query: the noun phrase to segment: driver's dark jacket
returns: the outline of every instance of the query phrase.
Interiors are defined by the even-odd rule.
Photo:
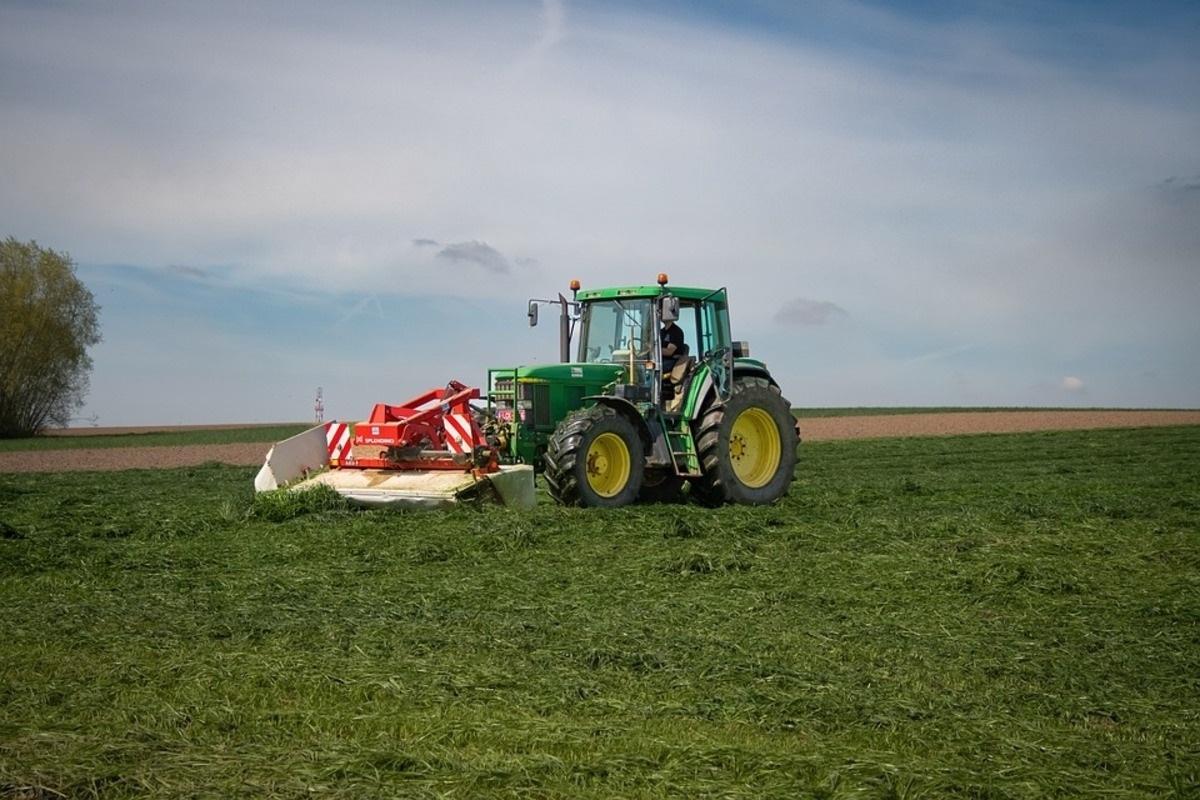
[[[678,360],[682,357],[684,345],[684,335],[682,330],[677,324],[673,324],[662,328],[660,332],[660,339],[661,345],[664,351],[663,356],[663,369],[668,370],[672,369]],[[664,352],[668,344],[675,344],[675,355],[669,356]]]

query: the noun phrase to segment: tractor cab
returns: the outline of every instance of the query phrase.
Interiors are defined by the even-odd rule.
[[[685,389],[698,363],[717,361],[722,366],[732,358],[726,291],[680,287],[667,288],[667,275],[659,275],[659,285],[609,288],[576,292],[574,322],[578,322],[579,336],[576,363],[612,363],[624,367],[622,382],[615,387],[615,394],[633,402],[648,403],[665,411],[677,412],[682,402]],[[668,322],[678,325],[684,345],[670,357],[663,352],[661,332]]]

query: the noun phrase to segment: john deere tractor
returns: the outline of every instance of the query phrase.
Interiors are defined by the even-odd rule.
[[[731,340],[726,289],[668,287],[667,275],[659,274],[657,285],[580,290],[578,281],[571,281],[572,299],[529,301],[529,325],[537,325],[539,305],[559,305],[560,364],[489,369],[488,435],[507,460],[532,464],[542,470],[554,500],[569,505],[616,507],[640,500],[663,501],[677,497],[688,482],[693,495],[708,503],[768,504],[786,493],[793,478],[798,437],[789,404],[763,362],[750,358],[748,344]],[[671,370],[665,371],[659,332],[664,322],[673,321],[683,330],[685,345]],[[572,360],[572,340],[577,329],[580,337]]]

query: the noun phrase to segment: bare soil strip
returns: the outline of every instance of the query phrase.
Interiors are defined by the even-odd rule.
[[[816,418],[801,420],[801,432],[804,441],[1025,432],[1033,431],[1176,425],[1200,425],[1200,411],[1020,411],[1016,412],[969,412]],[[242,466],[257,466],[262,463],[269,445],[261,443],[244,444],[196,445],[171,447],[85,448],[67,450],[0,453],[0,472],[108,471],[130,469],[162,469],[216,462]]]
[[[812,418],[800,421],[801,436],[806,441],[955,435],[989,433],[1007,433],[1060,430],[1200,424],[1200,411],[1101,411],[1072,411],[962,412],[877,416]]]

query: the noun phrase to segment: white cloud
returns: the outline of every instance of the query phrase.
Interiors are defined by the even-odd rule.
[[[1060,388],[1064,391],[1074,393],[1079,393],[1085,390],[1085,386],[1084,381],[1077,377],[1073,376],[1065,376],[1060,383]]]

